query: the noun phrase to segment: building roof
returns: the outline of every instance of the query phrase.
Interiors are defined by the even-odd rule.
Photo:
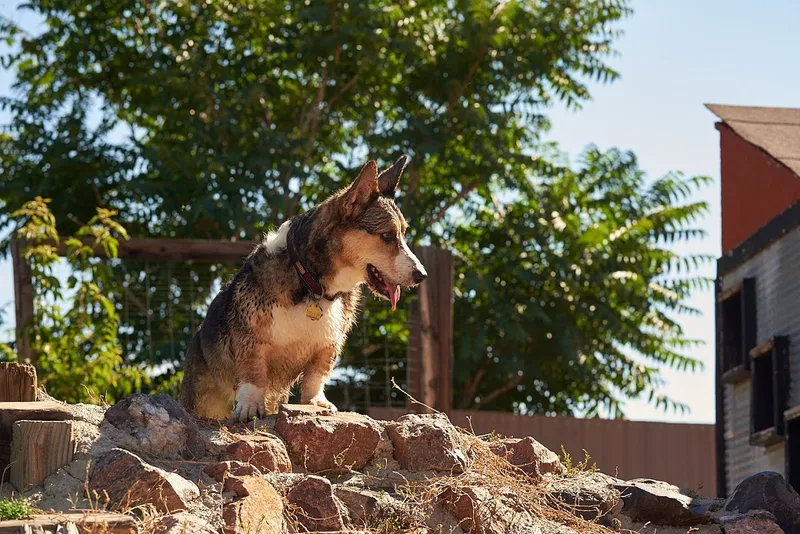
[[[742,138],[759,147],[775,159],[784,164],[797,175],[800,176],[800,109],[719,105],[715,104],[706,104],[707,108],[715,114],[727,125]]]

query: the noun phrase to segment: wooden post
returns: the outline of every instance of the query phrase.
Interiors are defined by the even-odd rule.
[[[41,483],[48,476],[73,460],[75,442],[73,434],[73,426],[71,421],[35,421],[25,420],[16,422],[13,427],[10,478],[11,483],[21,492]]]
[[[14,239],[11,244],[11,248],[13,267],[15,302],[16,336],[15,344],[18,360],[24,363],[29,363],[35,367],[35,358],[31,349],[30,341],[25,328],[31,323],[34,314],[33,303],[33,297],[32,276],[30,264],[25,257],[26,242]]]
[[[409,362],[409,384],[410,394],[419,401],[441,412],[449,413],[452,406],[453,332],[453,265],[452,256],[449,251],[432,247],[419,247],[414,251],[428,272],[428,279],[419,286],[417,300],[412,305],[409,327],[411,331],[408,356]],[[415,406],[425,411],[423,407]]]
[[[0,402],[29,402],[36,401],[37,377],[35,369],[32,365],[6,362],[0,362]]]

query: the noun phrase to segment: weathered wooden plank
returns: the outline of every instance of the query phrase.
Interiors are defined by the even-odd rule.
[[[134,238],[119,242],[118,257],[122,259],[174,261],[216,262],[237,264],[243,261],[252,251],[258,242],[245,241],[211,240],[193,239]],[[59,254],[63,256],[67,254],[67,247],[63,239],[58,247]],[[83,244],[92,245],[94,240],[86,238],[82,238]],[[95,254],[102,257],[104,253],[102,249],[96,249]]]
[[[754,359],[764,356],[769,355],[771,356],[774,345],[774,339],[770,339],[766,341],[759,344],[752,348],[749,352],[749,356]]]
[[[25,420],[16,422],[13,427],[10,475],[10,481],[18,491],[23,492],[34,486],[43,482],[45,478],[73,460],[75,444],[73,432],[73,425],[71,421],[37,421]]]
[[[130,516],[113,513],[97,513],[89,514],[72,513],[68,514],[41,514],[31,519],[26,520],[0,521],[0,534],[18,534],[24,532],[27,526],[30,531],[51,531],[55,532],[58,526],[74,525],[80,534],[133,534],[137,532],[135,519]]]
[[[34,316],[32,275],[30,263],[24,256],[26,242],[14,239],[11,244],[14,283],[16,330],[15,346],[19,362],[29,363],[35,366],[35,356],[31,348],[29,337],[25,328],[30,324]]]
[[[27,364],[4,362],[0,362],[0,402],[31,402],[36,400],[37,377],[35,368],[31,365]]]
[[[4,431],[10,431],[14,423],[21,420],[32,420],[61,421],[74,419],[72,414],[67,406],[53,401],[39,401],[37,402],[0,402],[0,433]]]

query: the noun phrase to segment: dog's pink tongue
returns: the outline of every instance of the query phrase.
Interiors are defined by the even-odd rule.
[[[394,285],[389,288],[389,294],[392,306],[392,310],[395,311],[400,297],[400,285]]]

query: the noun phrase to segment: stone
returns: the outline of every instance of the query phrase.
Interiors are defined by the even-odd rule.
[[[499,456],[503,457],[513,465],[518,467],[527,474],[536,476],[555,473],[562,473],[564,469],[558,456],[531,437],[523,438],[508,438],[489,443],[490,450]]]
[[[646,479],[637,479],[614,485],[620,493],[623,504],[621,512],[635,522],[643,522],[657,525],[686,526],[693,526],[711,522],[712,518],[708,509],[694,501],[691,497],[681,494],[677,487],[667,483]]]
[[[322,416],[333,415],[333,411],[329,409],[314,405],[306,404],[281,404],[279,408],[279,414],[284,414],[289,417],[304,416]]]
[[[764,471],[751,476],[742,481],[734,490],[728,499],[725,507],[726,511],[745,513],[756,510],[764,510],[773,514],[778,525],[786,532],[800,531],[800,496],[782,476],[776,472]]]
[[[256,467],[262,472],[291,472],[292,468],[288,453],[285,445],[278,437],[264,434],[248,435],[237,435],[237,441],[228,445],[223,454],[224,459],[249,463]]]
[[[286,496],[288,501],[292,506],[291,510],[297,522],[309,531],[336,531],[345,529],[342,517],[346,515],[346,511],[334,496],[330,481],[320,476],[308,475],[292,485]]]
[[[341,413],[333,415],[292,415],[285,411],[280,413],[274,429],[285,441],[292,463],[309,472],[316,473],[337,469],[359,470],[365,467],[374,454],[380,440],[381,426],[371,418],[353,413]]]
[[[105,495],[119,509],[123,511],[141,505],[152,505],[160,514],[186,510],[189,502],[199,497],[200,493],[196,485],[175,473],[169,473],[147,463],[131,452],[121,449],[112,449],[97,460],[91,468],[88,486],[90,491],[96,492],[102,501]]]
[[[460,528],[467,534],[507,534],[511,528],[529,524],[532,520],[529,514],[512,509],[505,503],[503,498],[493,495],[487,488],[479,486],[465,486],[457,490],[447,489],[440,495],[440,505],[455,518]]]
[[[610,513],[618,510],[622,506],[620,493],[613,485],[615,480],[600,473],[593,473],[579,478],[555,478],[548,480],[545,488],[547,493],[558,508],[566,507],[583,518],[592,521],[602,521]]]
[[[335,485],[334,494],[341,504],[346,508],[351,525],[360,528],[380,529],[389,524],[398,529],[409,528],[413,522],[413,511],[409,505],[386,491],[377,492],[372,490],[349,486]]]
[[[776,517],[767,511],[757,511],[744,514],[734,514],[717,518],[723,527],[725,534],[749,534],[753,533],[766,534],[781,534],[785,531],[776,523]]]
[[[230,500],[223,508],[224,534],[232,534],[280,533],[284,531],[283,508],[283,502],[280,495],[268,481],[258,476],[242,476],[240,477],[228,477],[225,481],[223,488],[223,496],[229,496]]]
[[[461,443],[456,429],[444,414],[410,414],[401,417],[397,421],[388,423],[386,429],[394,447],[394,456],[402,468],[412,471],[437,471],[453,473],[462,473],[467,464],[466,455],[461,449]]]
[[[168,458],[182,457],[187,459],[203,457],[206,453],[205,446],[194,418],[173,398],[164,394],[151,395],[141,394],[134,394],[112,406],[106,411],[105,420],[116,428],[131,436],[130,442],[123,444],[139,453]]]
[[[245,476],[249,475],[254,476],[261,475],[260,470],[251,464],[238,461],[224,461],[209,465],[203,469],[203,472],[221,484],[227,476]]]
[[[184,512],[180,513],[165,515],[156,519],[152,525],[148,527],[148,532],[152,534],[217,534],[218,531],[209,523],[191,514]]]

